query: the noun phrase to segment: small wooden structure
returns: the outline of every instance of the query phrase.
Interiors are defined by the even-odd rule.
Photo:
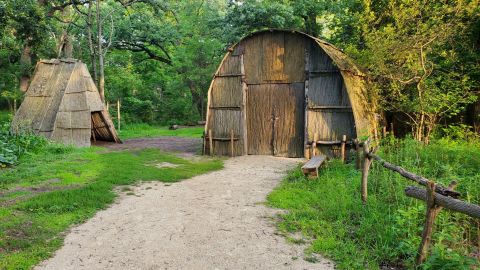
[[[319,175],[318,171],[321,165],[324,164],[327,158],[326,156],[322,155],[317,155],[319,156],[314,156],[307,162],[302,166],[302,171],[306,177],[307,176],[318,177]]]
[[[91,140],[111,141],[121,143],[109,114],[100,98],[99,93],[91,77],[85,64],[78,60],[72,59],[53,59],[51,60],[43,60],[37,63],[33,79],[25,95],[25,99],[19,108],[12,122],[12,132],[17,133],[28,131],[32,131],[36,134],[42,135],[57,142],[79,146],[91,146]]]
[[[374,104],[368,103],[364,75],[345,54],[329,43],[297,31],[273,30],[266,30],[251,34],[232,47],[224,58],[215,74],[208,93],[208,107],[204,141],[206,154],[223,155],[232,155],[269,155],[289,157],[303,157],[314,140],[314,133],[319,135],[315,140],[326,141],[339,141],[352,140],[360,136],[371,134],[374,129]],[[340,153],[340,145],[317,145],[321,153],[331,156],[333,147]]]

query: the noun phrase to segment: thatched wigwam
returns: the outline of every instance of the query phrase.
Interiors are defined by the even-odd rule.
[[[80,61],[72,59],[55,59],[51,60],[42,60],[37,64],[32,81],[26,93],[25,98],[12,121],[12,132],[30,131],[58,142],[80,146],[91,146],[91,140],[99,140],[117,142],[121,142],[111,120],[85,64]]]
[[[232,47],[224,58],[214,77],[209,90],[207,120],[205,131],[205,151],[210,153],[210,140],[213,145],[213,154],[220,155],[244,155],[249,154],[302,157],[316,133],[318,140],[330,141],[341,140],[344,134],[348,140],[372,133],[375,125],[373,107],[368,101],[364,74],[339,49],[328,43],[300,32],[279,30],[266,30],[251,34]],[[327,154],[332,154],[331,147],[320,149]]]

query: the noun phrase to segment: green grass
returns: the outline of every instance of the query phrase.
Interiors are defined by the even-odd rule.
[[[413,269],[413,262],[420,240],[425,214],[424,202],[406,197],[403,192],[404,188],[413,183],[401,177],[374,164],[369,176],[369,201],[364,207],[360,199],[360,182],[361,174],[351,165],[345,165],[335,159],[321,170],[319,179],[314,181],[305,179],[298,168],[292,171],[280,186],[269,195],[268,200],[271,206],[289,210],[280,220],[278,226],[284,232],[299,232],[312,241],[307,252],[324,254],[335,261],[339,269],[380,269],[381,265],[398,266],[409,269]],[[459,143],[445,140],[435,142],[426,147],[411,140],[387,142],[380,153],[385,159],[431,179],[447,184],[454,178],[459,182],[458,190],[462,192],[464,199],[480,204],[480,148],[478,144]],[[472,258],[474,253],[478,253],[478,239],[480,222],[459,213],[454,213],[443,210],[437,219],[430,256],[421,269],[471,269],[472,264],[479,266],[479,261]]]
[[[153,126],[146,124],[130,124],[123,129],[119,132],[122,139],[126,139],[144,137],[174,136],[180,137],[184,137],[201,138],[204,131],[204,127],[193,127],[183,128],[175,130],[169,130],[168,127],[160,126]]]
[[[62,233],[72,225],[80,223],[93,216],[95,212],[108,206],[115,199],[114,187],[130,185],[140,181],[151,181],[174,182],[223,167],[221,160],[210,159],[194,162],[152,149],[136,151],[109,152],[100,148],[68,148],[52,145],[40,153],[24,156],[16,168],[0,171],[0,191],[17,190],[0,197],[0,265],[0,269],[28,269],[49,256],[62,245],[63,238]],[[177,168],[158,168],[154,165],[163,162],[178,164]],[[128,187],[124,187],[121,192],[131,191]]]

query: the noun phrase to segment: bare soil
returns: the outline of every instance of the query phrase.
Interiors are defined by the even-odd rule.
[[[142,184],[132,188],[134,195],[130,192],[121,194],[116,203],[109,208],[98,213],[87,222],[72,229],[66,237],[64,246],[50,259],[41,263],[35,269],[232,269],[334,269],[333,263],[320,257],[313,263],[304,260],[304,246],[287,242],[285,237],[279,234],[274,223],[279,211],[265,206],[264,202],[268,193],[280,182],[286,170],[295,166],[298,160],[278,158],[266,156],[245,156],[228,159],[223,170],[199,176],[175,184],[166,184],[154,182]],[[151,148],[151,139],[136,139],[129,145],[143,145],[147,140]],[[164,147],[163,142],[156,144]]]
[[[100,141],[93,143],[93,145],[98,146],[105,147],[112,150],[127,150],[138,149],[153,148],[157,148],[163,151],[172,152],[179,152],[191,154],[200,153],[202,149],[202,139],[198,138],[188,138],[180,137],[162,136],[164,137],[145,138],[141,138],[129,139],[125,140],[122,144]]]

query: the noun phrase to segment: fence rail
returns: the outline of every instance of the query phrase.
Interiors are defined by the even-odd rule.
[[[480,219],[480,206],[460,200],[461,194],[454,190],[457,185],[457,181],[452,181],[448,187],[441,185],[422,176],[417,175],[387,161],[375,154],[377,147],[371,147],[369,139],[362,143],[357,140],[354,141],[357,154],[357,169],[361,166],[358,164],[362,161],[361,196],[363,203],[366,203],[368,199],[368,180],[369,170],[374,160],[378,162],[385,168],[397,173],[403,177],[416,183],[426,187],[426,190],[415,186],[410,186],[405,189],[406,196],[421,200],[426,202],[426,217],[422,235],[422,240],[417,252],[417,256],[415,261],[417,265],[423,264],[427,256],[429,247],[431,240],[435,220],[439,213],[443,208],[462,213],[474,218]],[[364,157],[360,161],[358,157]]]

